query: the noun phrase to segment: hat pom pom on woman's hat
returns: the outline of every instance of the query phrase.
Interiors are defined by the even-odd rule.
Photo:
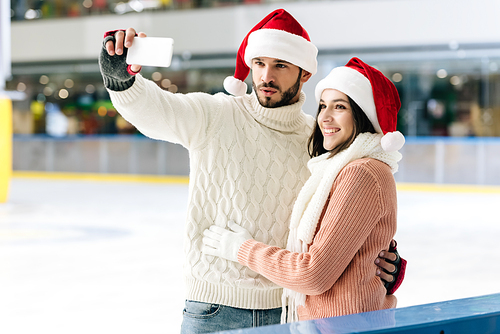
[[[405,139],[402,133],[398,131],[394,131],[396,132],[389,132],[384,135],[381,139],[381,145],[384,151],[389,152],[397,151],[401,149],[405,143]]]
[[[245,95],[247,91],[247,87],[246,83],[238,79],[233,76],[229,76],[224,79],[223,85],[225,90],[229,93],[235,96],[241,96]]]

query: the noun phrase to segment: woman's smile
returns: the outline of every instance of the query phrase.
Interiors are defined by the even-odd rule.
[[[325,89],[321,95],[320,104],[320,113],[318,116],[318,123],[323,135],[323,145],[326,150],[330,151],[350,139],[354,129],[354,124],[352,110],[347,96],[343,93],[337,90],[331,89]]]

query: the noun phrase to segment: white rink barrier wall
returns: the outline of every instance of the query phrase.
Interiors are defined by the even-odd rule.
[[[188,151],[182,146],[166,142],[152,140],[142,136],[126,135],[98,136],[81,136],[54,138],[43,135],[35,135],[33,136],[14,136],[13,151],[13,171],[22,171],[60,172],[77,173],[120,174],[159,175],[172,175],[187,176],[189,172],[189,162]]]
[[[142,136],[131,136],[123,135],[86,137],[81,136],[54,138],[43,135],[23,136],[15,135],[13,142],[13,171],[22,171],[85,173],[112,174],[164,175],[189,176],[189,158],[187,150],[179,145],[149,139]],[[441,137],[408,137],[402,150],[403,158],[399,166],[399,172],[395,174],[396,182],[448,184],[492,185],[500,185],[500,138],[463,138]]]

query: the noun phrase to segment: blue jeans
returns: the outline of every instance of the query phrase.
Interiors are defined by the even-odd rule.
[[[220,331],[279,324],[281,317],[281,308],[263,310],[241,309],[218,304],[212,304],[186,300],[185,304],[185,308],[183,312],[183,320],[181,330],[181,334],[191,334],[210,333]]]

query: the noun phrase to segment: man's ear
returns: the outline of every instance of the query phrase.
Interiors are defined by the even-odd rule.
[[[307,82],[312,76],[313,75],[309,72],[305,70],[302,71],[301,82],[303,83]]]

